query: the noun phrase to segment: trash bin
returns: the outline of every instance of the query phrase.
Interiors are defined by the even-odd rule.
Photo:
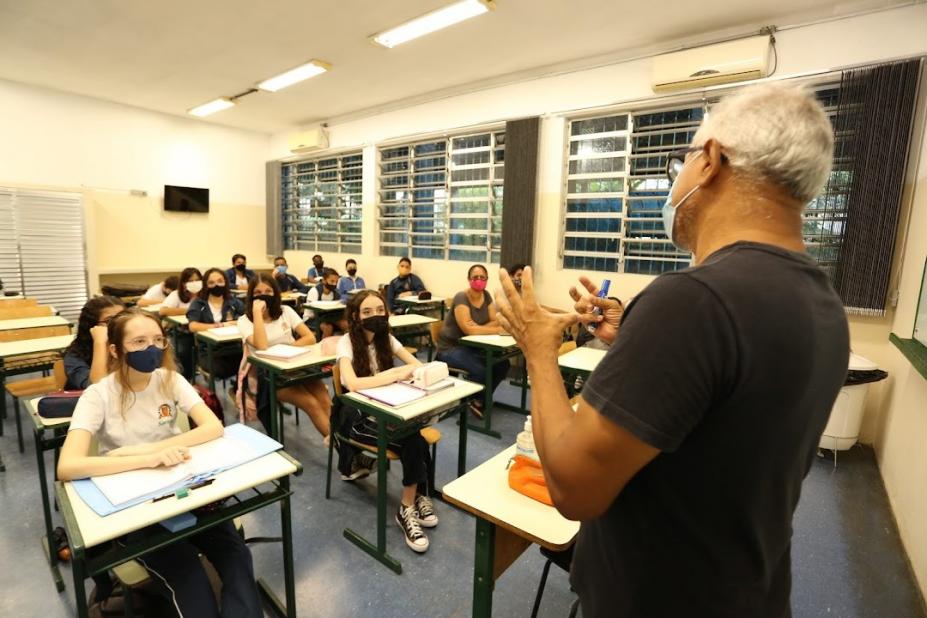
[[[863,406],[870,384],[883,380],[888,376],[887,372],[878,369],[872,361],[851,352],[847,378],[837,397],[831,412],[830,417],[819,442],[819,448],[834,450],[847,450],[856,443],[859,435],[863,414]]]

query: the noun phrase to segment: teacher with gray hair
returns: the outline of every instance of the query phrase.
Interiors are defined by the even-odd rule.
[[[530,267],[524,270],[520,295],[504,270],[497,299],[503,325],[523,349],[531,379],[534,439],[552,500],[563,516],[582,521],[570,574],[586,617],[790,617],[792,517],[829,412],[848,371],[849,335],[844,310],[826,275],[805,252],[802,235],[802,208],[820,191],[831,169],[833,132],[821,105],[803,88],[776,83],[748,87],[718,104],[695,134],[691,147],[668,156],[667,174],[672,186],[662,213],[667,234],[677,247],[694,255],[692,268],[658,276],[625,310],[618,330],[618,313],[584,277],[585,295],[573,291],[577,314],[552,314],[538,305]],[[599,323],[596,333],[610,349],[584,386],[575,414],[563,386],[556,359],[563,329],[577,322]]]

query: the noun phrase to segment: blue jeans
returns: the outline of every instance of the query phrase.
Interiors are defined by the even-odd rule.
[[[469,373],[470,380],[488,387],[485,368],[485,354],[482,350],[461,346],[456,346],[437,353],[436,360],[446,362],[449,366],[465,370]],[[492,369],[492,378],[491,387],[493,393],[505,379],[511,365],[507,358],[495,363]]]

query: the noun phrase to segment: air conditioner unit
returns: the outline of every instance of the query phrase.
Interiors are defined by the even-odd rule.
[[[770,49],[770,36],[762,35],[658,56],[653,59],[653,71],[652,88],[654,92],[668,92],[700,88],[707,86],[761,78],[767,76],[768,72]]]
[[[328,133],[323,127],[318,127],[313,129],[305,131],[292,135],[289,139],[289,148],[292,153],[297,154],[303,154],[328,148],[329,144]]]

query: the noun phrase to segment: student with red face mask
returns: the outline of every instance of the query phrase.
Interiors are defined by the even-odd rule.
[[[486,291],[488,280],[488,272],[483,265],[477,264],[470,267],[468,274],[469,288],[455,294],[451,310],[447,315],[437,343],[438,351],[436,359],[469,372],[471,381],[483,384],[494,391],[507,375],[510,365],[509,360],[503,360],[494,365],[491,378],[491,384],[487,382],[484,357],[481,351],[474,348],[458,345],[460,338],[469,335],[502,334],[502,328],[497,320],[496,311],[491,294]],[[474,398],[470,403],[471,410],[478,416],[482,416],[482,402]]]

